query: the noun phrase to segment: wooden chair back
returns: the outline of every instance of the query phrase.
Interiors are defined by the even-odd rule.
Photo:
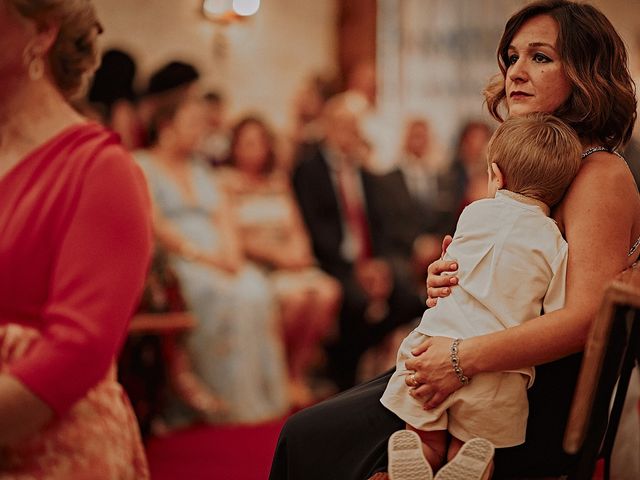
[[[605,480],[609,477],[609,464],[614,442],[632,371],[640,356],[640,266],[635,264],[618,276],[607,289],[602,303],[589,335],[564,437],[564,449],[569,453],[578,455],[578,462],[575,471],[569,475],[568,479],[591,479],[598,459],[603,458],[605,463]]]

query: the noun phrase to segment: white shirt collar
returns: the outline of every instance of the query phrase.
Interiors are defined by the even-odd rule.
[[[510,191],[506,189],[501,189],[496,192],[495,198],[505,199],[509,199],[514,200],[520,203],[524,206],[536,208],[541,210],[546,216],[550,216],[550,207],[542,201],[517,193]]]

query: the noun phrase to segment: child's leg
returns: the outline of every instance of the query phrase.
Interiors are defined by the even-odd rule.
[[[455,456],[464,443],[464,442],[460,440],[455,437],[451,436],[451,438],[449,446],[447,453],[447,461],[451,461]]]
[[[448,432],[446,430],[424,431],[416,429],[407,424],[406,428],[417,433],[421,440],[423,453],[425,457],[434,471],[440,468],[445,462],[447,451]]]

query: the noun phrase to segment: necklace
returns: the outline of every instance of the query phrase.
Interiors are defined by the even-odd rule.
[[[613,150],[611,150],[603,146],[593,146],[595,147],[591,147],[585,151],[581,154],[581,158],[583,159],[592,154],[598,152],[605,151],[611,153],[612,153],[620,158],[623,158],[617,151]]]
[[[584,152],[583,152],[581,156],[582,158],[583,159],[592,154],[596,152],[605,151],[609,151],[608,149],[602,146],[593,146],[595,147],[591,147]]]

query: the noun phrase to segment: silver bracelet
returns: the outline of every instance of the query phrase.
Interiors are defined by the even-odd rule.
[[[458,347],[462,339],[459,338],[454,340],[450,348],[450,357],[453,369],[460,382],[464,385],[466,385],[470,382],[470,378],[464,375],[462,368],[460,367],[460,363],[458,355]]]

